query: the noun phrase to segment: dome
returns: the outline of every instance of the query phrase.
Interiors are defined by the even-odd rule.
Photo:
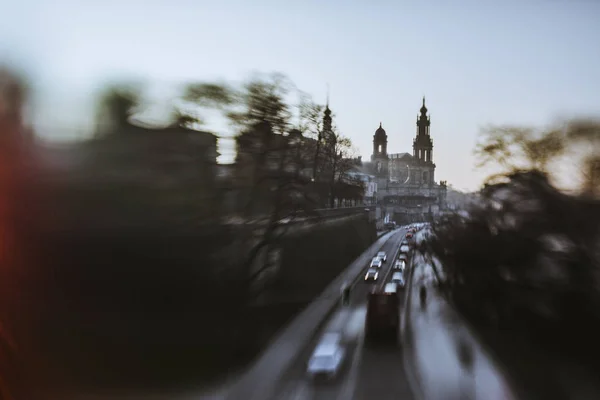
[[[382,124],[380,121],[380,127],[376,130],[375,135],[375,136],[379,137],[382,136],[386,136],[386,131],[382,128]]]
[[[428,110],[427,109],[425,105],[425,97],[423,97],[423,102],[422,106],[420,110],[421,114],[426,114]]]

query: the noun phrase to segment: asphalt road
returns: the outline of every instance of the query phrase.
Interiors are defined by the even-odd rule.
[[[387,254],[387,261],[383,266],[377,283],[365,283],[361,277],[352,290],[349,307],[340,307],[329,319],[322,330],[301,353],[296,362],[283,376],[272,399],[295,400],[315,399],[346,400],[354,399],[358,400],[414,399],[404,368],[403,352],[400,346],[370,347],[364,346],[364,327],[367,295],[374,285],[383,286],[391,277],[391,268],[400,244],[406,233],[406,229],[401,229],[386,242],[382,248]],[[335,381],[314,384],[306,375],[307,362],[324,332],[342,331],[347,350],[344,367]]]

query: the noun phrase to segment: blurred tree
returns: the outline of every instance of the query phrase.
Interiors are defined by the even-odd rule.
[[[600,155],[598,154],[588,156],[584,161],[583,178],[583,189],[585,193],[593,197],[598,197],[600,194]]]
[[[325,163],[324,167],[328,174],[329,190],[329,208],[335,207],[335,199],[339,197],[339,193],[336,193],[336,188],[339,188],[341,183],[349,183],[348,174],[354,166],[354,162],[353,157],[355,153],[352,143],[350,139],[340,134],[334,128],[330,135],[325,138],[323,148],[325,156]],[[357,182],[356,185],[362,189],[362,184]]]
[[[32,346],[35,342],[36,322],[39,317],[40,301],[35,283],[39,273],[34,255],[27,251],[27,247],[31,241],[30,229],[31,221],[41,219],[37,211],[39,198],[30,168],[38,166],[30,135],[31,131],[25,126],[23,116],[29,92],[24,78],[10,69],[0,66],[0,191],[2,195],[0,199],[0,398],[13,399],[31,398],[31,390],[38,382],[29,381],[35,374],[36,358],[32,357],[36,353]]]
[[[585,152],[582,162],[583,188],[585,194],[596,197],[600,196],[600,120],[596,119],[576,119],[567,124],[566,134],[567,140],[575,145],[581,145]]]
[[[316,182],[319,178],[318,174],[322,165],[319,161],[322,157],[321,149],[324,135],[323,136],[324,116],[325,106],[317,104],[306,94],[302,94],[299,107],[300,125],[299,129],[305,136],[315,140],[314,153],[312,167],[312,180]]]
[[[221,83],[201,83],[188,85],[183,96],[183,100],[202,108],[208,107],[222,111],[230,121],[235,131],[236,153],[234,178],[238,192],[239,214],[246,223],[246,234],[238,235],[244,243],[254,243],[244,264],[251,272],[250,281],[260,276],[269,266],[260,260],[270,258],[265,256],[289,227],[295,218],[313,214],[318,202],[314,194],[314,181],[318,180],[330,190],[325,199],[333,206],[336,193],[350,166],[349,158],[352,149],[351,140],[333,132],[330,110],[313,102],[308,95],[302,94],[300,104],[292,106],[288,98],[297,88],[285,75],[275,73],[255,76],[238,88]],[[176,122],[184,125],[197,122],[188,113],[174,113]],[[299,116],[300,122],[295,129],[291,121],[294,115]]]
[[[141,103],[141,92],[140,87],[132,84],[125,84],[121,85],[114,85],[107,88],[100,94],[97,107],[97,119],[96,123],[97,127],[96,136],[103,136],[118,133],[130,132],[131,128],[134,127],[130,119],[138,109]]]
[[[203,121],[199,116],[193,115],[189,112],[187,112],[175,106],[171,114],[171,126],[176,127],[191,128],[195,126],[202,125]]]
[[[209,86],[198,87],[194,94],[206,94],[210,102],[201,104],[218,104],[226,114],[236,131],[236,185],[240,192],[238,198],[241,203],[239,210],[243,219],[246,223],[238,236],[240,241],[246,244],[251,243],[251,247],[243,263],[244,270],[248,271],[249,289],[256,288],[255,282],[259,281],[272,266],[271,260],[278,258],[272,256],[276,250],[278,240],[288,229],[292,221],[300,214],[304,215],[314,208],[310,199],[307,195],[309,179],[302,173],[306,168],[305,146],[309,143],[298,131],[292,129],[290,121],[292,113],[287,97],[294,86],[288,79],[280,74],[272,74],[265,76],[256,76],[236,90],[230,88],[225,91]],[[265,286],[261,283],[257,286],[261,291]]]
[[[183,99],[202,107],[222,109],[234,104],[236,100],[236,93],[232,88],[225,84],[209,83],[203,82],[205,83],[196,83],[188,85],[185,89]]]
[[[483,139],[477,144],[474,152],[478,160],[478,168],[495,162],[511,172],[523,169],[536,169],[546,173],[549,161],[563,153],[565,144],[562,131],[558,130],[545,131],[540,133],[531,128],[511,126],[493,126],[485,128],[482,132]]]
[[[314,154],[312,164],[312,181],[325,183],[327,188],[326,201],[327,206],[334,207],[336,197],[343,192],[351,194],[352,188],[344,186],[354,186],[359,190],[364,190],[362,183],[349,180],[347,174],[355,165],[353,158],[356,152],[350,139],[339,133],[333,123],[334,116],[328,106],[316,104],[308,95],[303,95],[299,106],[300,124],[300,130],[308,137],[314,139],[314,146],[310,150]]]
[[[600,121],[588,119],[575,119],[561,125],[542,130],[527,127],[509,126],[493,126],[485,128],[481,133],[482,138],[475,147],[474,153],[478,161],[478,167],[494,164],[500,165],[503,169],[502,173],[489,177],[489,181],[520,171],[536,170],[550,176],[550,168],[554,163],[569,150],[577,149],[582,156],[582,164],[583,190],[589,194],[596,194],[600,185],[598,173],[598,158],[596,154],[600,154]]]
[[[207,110],[217,110],[227,112],[229,108],[235,105],[238,100],[236,91],[228,85],[224,83],[201,82],[189,84],[184,88],[183,94],[180,100],[184,103],[180,106],[175,106],[171,116],[173,126],[191,127],[203,125],[205,121],[200,109]]]

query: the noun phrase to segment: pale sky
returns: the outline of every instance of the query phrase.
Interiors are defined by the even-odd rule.
[[[579,115],[600,115],[600,0],[439,0],[435,1],[281,0],[168,0],[0,0],[0,59],[22,66],[32,79],[36,101],[34,114],[44,135],[62,139],[81,135],[91,116],[92,93],[107,79],[117,77],[138,77],[155,83],[153,93],[172,97],[175,83],[217,79],[241,81],[254,71],[284,73],[317,101],[325,102],[327,84],[330,84],[330,104],[341,132],[351,138],[365,159],[371,155],[373,134],[381,122],[388,133],[388,152],[411,152],[417,114],[424,94],[431,114],[437,179],[447,180],[457,188],[477,189],[484,173],[474,171],[472,151],[480,127],[489,124],[546,124],[560,117]],[[212,121],[214,130],[226,130],[218,121]]]

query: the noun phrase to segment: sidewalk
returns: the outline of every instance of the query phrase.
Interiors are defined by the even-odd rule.
[[[464,399],[499,400],[516,399],[509,382],[466,325],[462,322],[460,317],[436,291],[432,286],[435,280],[432,266],[425,261],[420,254],[415,254],[413,261],[413,270],[411,278],[409,300],[407,307],[406,324],[408,345],[407,359],[413,371],[423,397],[427,399]],[[419,291],[422,285],[427,288],[426,303],[422,306]]]

